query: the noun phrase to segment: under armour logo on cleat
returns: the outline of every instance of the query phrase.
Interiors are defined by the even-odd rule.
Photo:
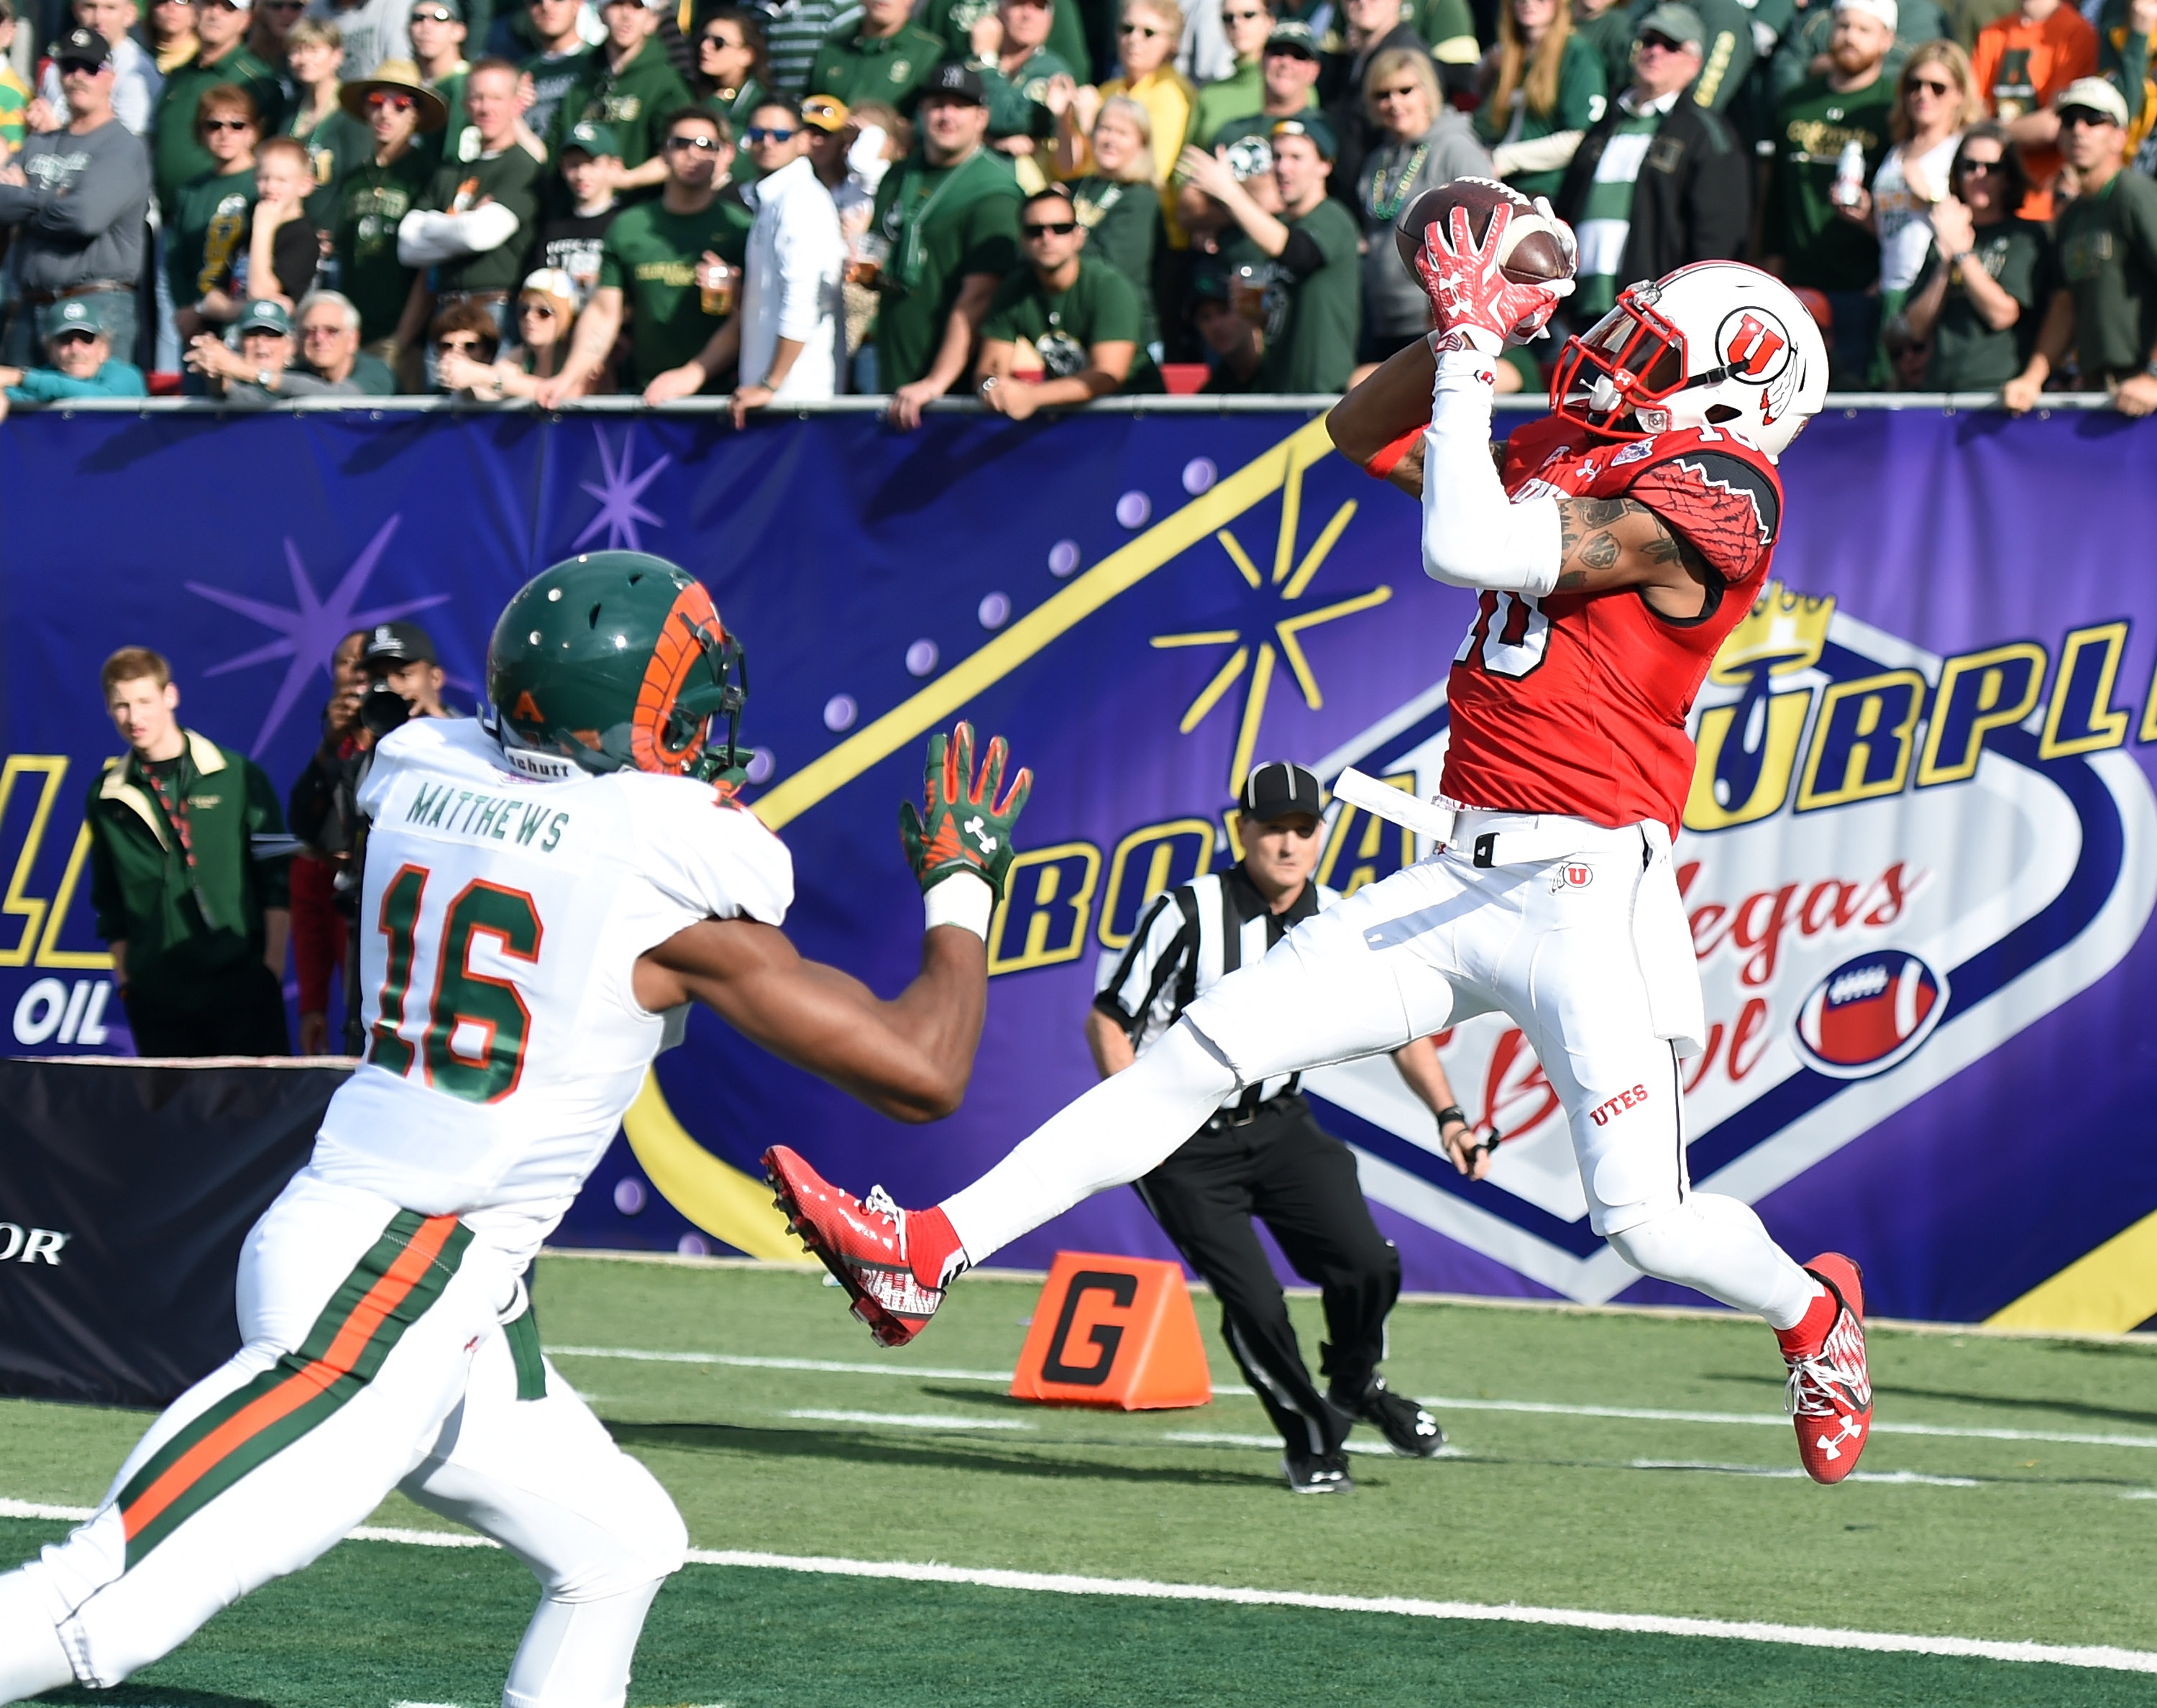
[[[1862,1435],[1863,1427],[1853,1415],[1840,1418],[1841,1428],[1840,1433],[1832,1437],[1824,1434],[1816,1438],[1816,1445],[1826,1458],[1831,1460],[1840,1458],[1840,1443]]]

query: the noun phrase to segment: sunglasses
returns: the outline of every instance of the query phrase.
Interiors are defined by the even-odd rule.
[[[236,118],[206,118],[200,121],[201,129],[206,133],[224,131],[242,131],[255,129],[253,122],[246,119]]]
[[[389,111],[400,112],[416,110],[416,98],[410,95],[378,91],[368,95],[364,105],[368,111]]]
[[[722,146],[718,138],[711,136],[675,136],[667,138],[665,146],[667,152],[695,151],[700,152],[716,152]]]
[[[745,45],[742,41],[723,33],[715,31],[706,34],[701,38],[701,46],[708,48],[741,49]]]
[[[1677,53],[1685,51],[1684,45],[1660,34],[1648,33],[1640,37],[1640,46],[1643,50],[1653,49],[1666,53]]]
[[[1938,98],[1944,98],[1954,93],[1953,86],[1946,82],[1919,78],[1912,80],[1908,88],[1912,94],[1921,91]]]
[[[470,355],[477,350],[479,344],[475,337],[445,337],[437,341],[435,347],[438,352],[446,354],[453,352]]]
[[[1160,36],[1163,32],[1153,27],[1133,23],[1126,23],[1120,26],[1118,32],[1120,37],[1130,37],[1134,36],[1150,39]]]
[[[1964,177],[1992,175],[2003,170],[2003,161],[1972,158],[1958,162],[1954,168],[1957,174]]]
[[[1022,224],[1020,229],[1022,236],[1028,240],[1036,239],[1047,235],[1068,235],[1078,229],[1076,220],[1035,224]]]
[[[2113,126],[2114,121],[2110,116],[2090,109],[2074,107],[2062,110],[2058,116],[2058,122],[2062,129],[2080,126],[2096,128]]]
[[[799,128],[780,129],[752,126],[743,132],[744,141],[752,145],[767,142],[783,144],[789,141],[800,133]]]
[[[517,311],[520,316],[533,316],[552,319],[556,312],[549,305],[534,301],[523,301],[518,306]]]
[[[1373,98],[1380,102],[1397,99],[1404,100],[1419,95],[1423,92],[1418,85],[1413,84],[1395,88],[1382,89],[1375,92]]]
[[[77,60],[64,60],[59,63],[62,76],[75,75],[95,77],[107,69],[104,64],[94,64]]]
[[[103,335],[85,329],[76,328],[64,331],[55,335],[54,342],[59,345],[90,344]]]

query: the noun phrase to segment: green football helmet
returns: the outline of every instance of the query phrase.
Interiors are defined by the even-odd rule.
[[[736,741],[747,683],[741,646],[724,629],[706,589],[688,573],[655,555],[612,550],[576,557],[545,570],[512,599],[496,625],[488,651],[487,682],[497,736],[512,764],[535,775],[559,778],[573,766],[596,774],[628,767],[659,774],[738,781],[747,757]],[[713,720],[727,718],[724,742],[713,741]]]

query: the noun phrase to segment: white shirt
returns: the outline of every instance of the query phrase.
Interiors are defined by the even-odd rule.
[[[311,0],[306,15],[314,20],[335,25],[340,32],[345,54],[341,76],[347,83],[370,78],[384,59],[412,59],[409,35],[409,0],[364,0],[351,8],[341,8],[328,0]]]
[[[1913,286],[1930,247],[1933,234],[1928,216],[1931,207],[1948,193],[1949,170],[1962,136],[1957,131],[1914,160],[1907,153],[1907,144],[1895,144],[1876,170],[1871,188],[1877,235],[1881,250],[1880,282],[1883,291],[1907,291]]]
[[[137,136],[148,136],[164,80],[153,56],[131,38],[126,37],[111,48],[115,78],[112,96],[114,115],[126,131]],[[39,81],[38,92],[63,126],[70,121],[72,116],[63,91],[58,64],[49,63]]]
[[[774,394],[776,401],[828,400],[836,393],[836,318],[842,312],[841,284],[847,250],[836,205],[805,156],[743,190],[756,210],[744,257],[739,372],[744,383],[764,383],[781,337],[800,342],[804,347]]]
[[[543,780],[512,768],[475,719],[410,723],[381,743],[358,799],[372,821],[366,861],[367,917],[389,923],[360,935],[369,1059],[333,1097],[322,1122],[311,1170],[428,1214],[505,1212],[535,1248],[604,1154],[662,1042],[666,1017],[640,1006],[632,990],[635,964],[643,953],[702,918],[743,916],[779,925],[793,898],[789,851],[751,813],[719,800],[711,785],[631,770]]]

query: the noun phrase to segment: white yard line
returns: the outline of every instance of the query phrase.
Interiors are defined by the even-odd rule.
[[[605,1358],[830,1373],[923,1377],[1009,1384],[1015,1373],[876,1363],[768,1357],[698,1352],[654,1352],[632,1349],[549,1346],[549,1356]],[[1789,1419],[1783,1413],[1743,1413],[1427,1396],[1421,1402],[1438,1409],[1732,1426],[1789,1428]],[[1954,1426],[1875,1419],[1871,1433],[1949,1438],[1966,1438],[2148,1449],[2157,1448],[2157,1434],[2119,1434]],[[1252,1392],[1245,1386],[1215,1385],[1216,1395],[1245,1396]]]
[[[1711,1473],[1786,1479],[1804,1479],[1807,1474],[1801,1468],[1763,1466],[1697,1461],[1635,1459],[1630,1463],[1634,1469]],[[1983,1485],[1977,1479],[1905,1471],[1887,1472],[1852,1472],[1844,1481],[1958,1488],[1976,1488]]]
[[[2061,1645],[1572,1609],[1337,1595],[901,1562],[692,1549],[687,1557],[697,1563],[859,1577],[965,1585],[1040,1592],[1307,1608],[1445,1620],[1526,1623],[1585,1629],[1785,1644],[1810,1647],[2050,1664],[2131,1672],[2157,1673],[2157,1653],[2097,1645]]]
[[[792,1418],[933,1431],[960,1430],[994,1430],[1028,1431],[1038,1427],[1030,1421],[976,1418],[939,1414],[890,1413],[841,1409],[802,1408],[788,1411],[785,1415]]]
[[[878,1579],[966,1585],[1027,1592],[1303,1608],[1454,1621],[1523,1623],[1593,1630],[1725,1639],[1881,1653],[1900,1653],[2157,1674],[2157,1653],[2098,1645],[2062,1645],[1560,1608],[1354,1596],[963,1567],[937,1564],[780,1555],[759,1551],[690,1549],[686,1557],[695,1564]],[[350,1533],[354,1539],[429,1546],[493,1546],[481,1537],[384,1527],[363,1527]],[[0,1516],[78,1521],[90,1515],[90,1509],[0,1498]]]

